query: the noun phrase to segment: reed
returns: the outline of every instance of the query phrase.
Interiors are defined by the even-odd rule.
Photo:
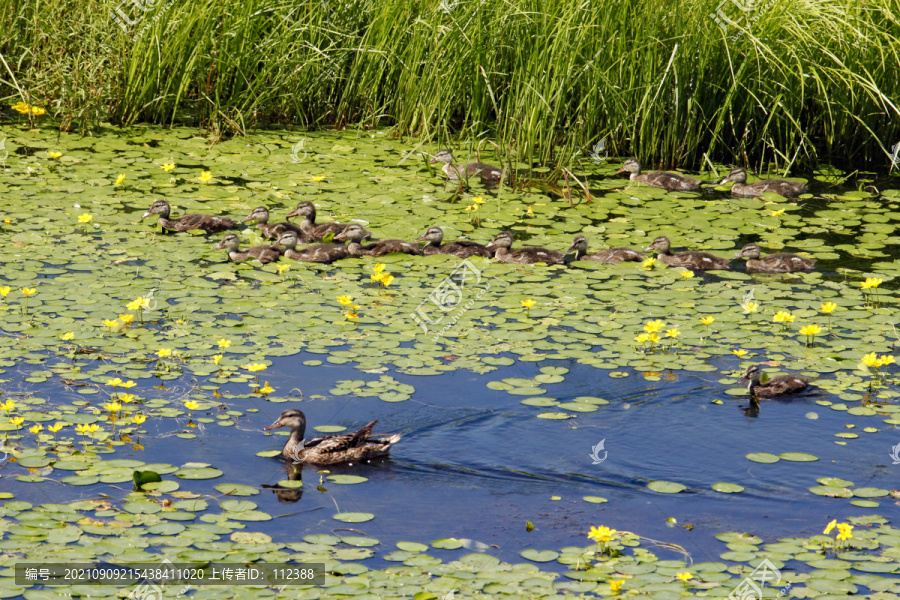
[[[602,0],[521,0],[513,2],[378,0],[314,1],[262,0],[160,0],[145,13],[133,4],[73,0],[47,4],[0,0],[0,51],[9,69],[0,64],[0,95],[9,105],[21,99],[47,107],[66,124],[86,129],[108,119],[122,124],[196,122],[224,136],[266,123],[324,126],[394,127],[399,134],[420,136],[426,141],[517,164],[564,167],[584,158],[602,138],[613,154],[636,156],[649,165],[699,167],[714,159],[754,166],[773,163],[781,170],[822,161],[858,166],[889,166],[890,146],[900,140],[900,0],[760,0],[746,12],[708,0]],[[109,15],[117,8],[127,17],[121,26]],[[712,17],[719,6],[721,27]]]

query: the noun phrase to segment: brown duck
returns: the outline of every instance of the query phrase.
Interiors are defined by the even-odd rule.
[[[730,270],[730,261],[707,252],[695,251],[689,251],[674,253],[670,252],[670,240],[665,236],[658,236],[646,250],[658,250],[657,259],[671,266],[682,267],[693,270],[703,271],[708,270]]]
[[[642,261],[645,257],[644,253],[625,247],[607,249],[593,254],[587,254],[588,246],[588,239],[583,235],[578,235],[574,239],[572,244],[565,254],[575,251],[575,260],[595,261],[607,264],[612,264],[627,261]]]
[[[468,163],[464,166],[459,166],[453,165],[453,156],[450,150],[445,149],[440,151],[430,160],[430,164],[443,163],[442,170],[449,180],[456,180],[465,179],[477,175],[481,178],[482,182],[490,184],[497,183],[504,178],[503,172],[499,169],[491,165],[479,162],[474,162]]]
[[[255,221],[257,227],[265,238],[278,240],[285,231],[291,231],[296,234],[300,243],[307,243],[313,240],[298,226],[288,222],[273,224],[268,223],[270,215],[268,209],[262,205],[254,209],[249,216],[245,217],[241,222]]]
[[[372,435],[372,430],[377,421],[372,421],[354,433],[319,437],[308,441],[304,440],[306,425],[305,413],[297,409],[288,409],[283,412],[273,424],[265,428],[266,431],[282,427],[290,427],[290,436],[282,450],[282,455],[297,464],[307,463],[320,464],[333,464],[368,460],[388,454],[392,446],[400,440],[401,434]]]
[[[443,233],[441,227],[431,227],[420,237],[415,241],[420,241],[427,240],[427,244],[422,248],[424,255],[439,254],[446,254],[464,258],[475,256],[490,258],[494,255],[493,251],[484,245],[475,242],[459,240],[442,245]]]
[[[336,260],[349,257],[350,253],[345,246],[338,244],[316,244],[299,250],[295,249],[300,240],[294,231],[285,231],[279,239],[276,245],[285,247],[284,256],[290,259],[303,262],[330,263]]]
[[[167,201],[161,199],[155,201],[150,208],[143,214],[142,219],[154,214],[160,215],[158,221],[162,229],[173,230],[181,232],[191,230],[203,230],[209,233],[224,231],[232,228],[237,224],[232,219],[210,215],[195,213],[186,214],[176,219],[169,219],[171,208]]]
[[[244,251],[239,251],[240,240],[236,233],[232,233],[227,234],[216,248],[217,251],[227,247],[229,259],[234,262],[239,262],[253,258],[258,260],[263,263],[267,263],[277,261],[283,253],[281,249],[265,245],[253,246]]]
[[[748,272],[784,273],[814,269],[815,261],[790,253],[777,253],[761,258],[761,249],[757,244],[752,243],[744,246],[740,252],[736,254],[734,258],[747,258],[746,267]]]
[[[747,173],[744,168],[739,167],[733,169],[729,175],[721,181],[720,186],[730,182],[735,182],[731,188],[731,194],[740,197],[757,197],[762,195],[766,192],[773,192],[786,197],[799,196],[807,191],[807,184],[803,182],[794,182],[776,179],[763,179],[746,185]]]
[[[394,253],[403,253],[415,255],[421,255],[422,251],[418,244],[412,243],[397,239],[385,240],[378,241],[364,246],[360,243],[367,233],[359,224],[350,224],[342,233],[335,236],[334,241],[348,240],[347,249],[352,256],[358,256],[365,255],[379,257]]]
[[[748,381],[748,389],[751,395],[757,397],[773,397],[791,395],[799,393],[807,389],[809,385],[807,379],[803,377],[792,375],[783,375],[774,377],[769,379],[764,383],[761,382],[762,374],[760,367],[754,364],[749,366],[739,384]]]
[[[619,174],[627,172],[630,173],[629,180],[672,191],[696,191],[701,189],[701,182],[696,179],[678,174],[661,171],[655,171],[642,173],[640,163],[634,159],[628,159],[616,173]]]
[[[326,235],[330,234],[337,235],[344,231],[351,225],[335,222],[316,224],[316,208],[312,201],[301,201],[292,212],[285,217],[290,218],[303,215],[304,219],[299,226],[304,231],[311,241],[321,241]],[[372,235],[370,231],[365,231],[364,238],[370,238]]]
[[[515,250],[511,250],[514,235],[510,232],[500,232],[487,246],[487,248],[496,248],[494,258],[503,262],[528,264],[541,263],[545,263],[549,265],[564,263],[564,255],[557,251],[541,247],[525,247]]]

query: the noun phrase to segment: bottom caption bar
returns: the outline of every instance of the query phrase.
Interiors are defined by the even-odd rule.
[[[226,563],[209,563],[203,566],[186,563],[181,564],[165,561],[161,563],[112,564],[108,563],[16,563],[15,568],[15,581],[17,585],[43,584],[48,585],[72,585],[81,584],[125,586],[141,583],[184,585],[250,585],[277,586],[290,584],[315,585],[324,583],[324,564],[296,564],[262,563],[258,564]]]

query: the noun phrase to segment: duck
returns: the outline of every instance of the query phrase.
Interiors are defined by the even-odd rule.
[[[773,192],[785,197],[793,197],[807,192],[807,182],[794,182],[776,179],[763,179],[751,184],[746,184],[747,173],[744,168],[738,167],[733,169],[727,177],[721,181],[720,186],[730,182],[734,182],[731,191],[731,195],[742,197],[757,197],[762,195],[766,192]]]
[[[645,251],[658,250],[657,259],[671,266],[703,271],[708,270],[730,270],[730,261],[707,252],[695,251],[689,251],[674,253],[670,253],[670,240],[665,236],[658,236]]]
[[[454,158],[450,149],[444,149],[437,152],[434,157],[430,160],[430,164],[443,163],[442,170],[449,180],[453,180],[466,179],[475,175],[479,175],[483,183],[492,184],[497,183],[504,178],[503,172],[499,169],[491,165],[479,162],[474,162],[468,163],[463,167],[453,165]]]
[[[284,256],[290,259],[303,262],[330,263],[336,260],[348,257],[351,254],[345,246],[337,244],[318,244],[306,247],[300,250],[296,250],[296,245],[301,241],[296,232],[288,230],[281,234],[276,246],[285,246]]]
[[[297,234],[299,242],[306,243],[313,240],[298,226],[288,222],[273,224],[268,224],[269,212],[267,208],[263,206],[258,206],[249,215],[240,222],[256,221],[256,225],[264,237],[272,239],[278,240],[285,231],[291,231]]]
[[[815,260],[806,258],[790,253],[775,253],[760,259],[761,249],[757,244],[751,243],[746,245],[735,255],[734,259],[747,258],[746,264],[747,272],[785,273],[810,270],[814,268]]]
[[[282,412],[279,418],[271,425],[263,429],[267,431],[282,427],[289,427],[290,435],[282,450],[282,455],[296,464],[310,463],[315,464],[334,464],[357,461],[363,461],[387,455],[393,445],[400,440],[402,434],[372,435],[372,430],[377,421],[372,421],[353,433],[320,437],[305,441],[306,418],[304,413],[297,409],[289,409]]]
[[[186,214],[176,219],[169,219],[171,210],[170,206],[166,200],[159,199],[155,201],[149,209],[142,215],[142,219],[154,214],[159,215],[158,222],[163,229],[172,230],[181,232],[191,230],[203,230],[209,233],[221,232],[234,228],[236,222],[229,218],[195,213]]]
[[[594,254],[587,254],[588,246],[588,239],[583,235],[578,235],[574,239],[572,244],[565,254],[575,251],[575,260],[595,261],[607,264],[613,264],[625,261],[642,261],[645,257],[644,253],[630,248],[625,247],[606,249]]]
[[[300,201],[292,212],[285,217],[290,218],[303,215],[304,219],[299,226],[302,231],[309,237],[310,241],[320,241],[329,234],[336,235],[345,231],[351,224],[344,224],[335,222],[316,224],[316,208],[312,201]],[[364,238],[370,238],[372,234],[366,230]]]
[[[464,258],[475,256],[490,258],[494,257],[494,252],[484,245],[475,242],[459,240],[442,245],[443,233],[441,228],[435,226],[428,229],[423,235],[416,239],[416,241],[425,241],[429,242],[422,248],[424,255],[439,254],[446,254]]]
[[[346,247],[351,256],[360,256],[365,255],[379,257],[394,253],[404,253],[414,255],[421,255],[422,251],[418,244],[412,243],[398,239],[382,240],[364,246],[360,243],[367,233],[359,224],[350,224],[343,232],[334,237],[335,241],[346,240],[350,242]]]
[[[615,174],[620,174],[626,172],[630,173],[629,180],[672,191],[696,191],[701,189],[701,182],[696,179],[678,174],[661,171],[654,171],[645,173],[641,173],[641,165],[636,159],[627,159],[623,165]]]
[[[743,377],[739,383],[748,382],[748,389],[751,395],[757,397],[773,397],[791,395],[799,393],[807,389],[810,386],[806,378],[794,375],[782,375],[770,378],[764,383],[761,382],[762,373],[758,364],[749,365]]]
[[[240,240],[237,234],[233,233],[228,233],[215,249],[220,250],[227,247],[229,259],[234,262],[239,262],[253,258],[258,260],[263,263],[273,262],[279,260],[283,253],[281,249],[266,245],[253,246],[244,251],[239,251]]]
[[[494,257],[502,262],[530,264],[539,263],[545,263],[549,265],[560,264],[564,263],[564,254],[556,251],[541,247],[525,247],[512,251],[511,246],[513,242],[513,234],[507,231],[499,233],[487,246],[487,248],[496,248]]]

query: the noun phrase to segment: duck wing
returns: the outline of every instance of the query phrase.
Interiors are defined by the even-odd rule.
[[[190,213],[172,221],[176,226],[175,228],[180,231],[184,231],[200,229],[210,232],[217,232],[232,229],[236,223],[232,219],[210,215],[206,215],[197,213]]]
[[[355,432],[348,434],[325,436],[313,439],[307,442],[304,446],[304,450],[308,450],[314,449],[315,454],[319,455],[330,453],[337,453],[341,452],[364,445],[370,436],[373,428],[377,421],[376,419]]]

